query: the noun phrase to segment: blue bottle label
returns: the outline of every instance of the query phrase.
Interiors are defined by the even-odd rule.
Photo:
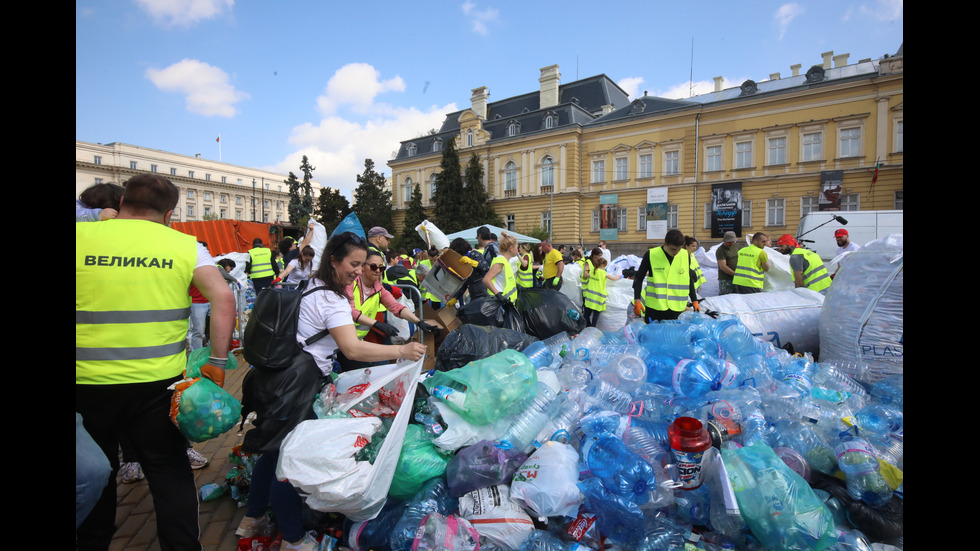
[[[672,449],[678,468],[679,476],[682,489],[691,490],[699,487],[702,483],[702,460],[704,455],[704,451],[696,452],[684,452],[676,449]]]

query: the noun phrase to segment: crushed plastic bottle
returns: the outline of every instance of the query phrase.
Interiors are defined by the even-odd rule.
[[[881,474],[879,464],[873,448],[866,440],[855,436],[849,432],[842,432],[835,450],[839,467],[846,474],[848,494],[854,499],[862,501],[873,507],[884,507],[891,498],[893,491]]]

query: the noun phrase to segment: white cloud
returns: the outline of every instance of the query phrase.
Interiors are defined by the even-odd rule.
[[[790,3],[779,7],[774,17],[779,27],[779,39],[782,40],[787,30],[790,23],[797,17],[801,15],[805,12],[804,8],[798,4]]]
[[[903,12],[903,0],[878,0],[871,6],[861,4],[860,9],[861,13],[871,16],[878,20],[891,22],[902,18]]]
[[[164,69],[149,68],[145,74],[161,91],[184,94],[188,111],[209,117],[213,116],[232,117],[238,112],[234,104],[250,97],[247,93],[236,90],[229,82],[229,76],[222,70],[199,60],[185,59]]]
[[[695,82],[687,81],[677,84],[665,90],[653,92],[652,95],[670,99],[687,99],[690,97],[713,92],[715,88],[713,79],[709,81],[704,80]],[[724,76],[722,84],[723,89],[740,86],[746,79],[744,78],[735,80]]]
[[[338,70],[328,82],[325,94],[317,98],[316,103],[323,118],[319,121],[303,123],[293,128],[288,142],[298,149],[273,168],[284,173],[291,171],[296,173],[302,156],[306,155],[316,170],[313,178],[323,186],[340,190],[349,200],[353,199],[353,190],[357,185],[356,176],[364,171],[364,160],[370,157],[374,162],[376,171],[391,176],[387,163],[402,141],[441,126],[446,114],[459,110],[454,103],[442,106],[432,106],[427,110],[399,107],[388,103],[376,102],[376,95],[385,92],[402,92],[407,87],[400,77],[382,80],[378,71],[368,64],[349,64]]]
[[[630,98],[634,98],[640,97],[640,87],[645,80],[641,77],[627,77],[617,82],[618,85],[627,93]]]
[[[181,26],[188,26],[203,20],[209,19],[221,14],[226,10],[230,10],[234,4],[234,0],[135,0],[137,4],[150,14],[158,22],[166,25]]]
[[[497,21],[499,14],[499,10],[492,8],[488,8],[484,10],[478,10],[475,3],[466,0],[462,6],[462,10],[464,14],[471,19],[472,27],[473,31],[486,36],[489,32],[487,24]]]

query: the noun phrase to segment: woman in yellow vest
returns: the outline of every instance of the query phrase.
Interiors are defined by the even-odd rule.
[[[531,251],[531,244],[525,243],[521,245],[520,262],[516,275],[516,285],[523,288],[530,288],[534,287],[533,258]]]
[[[608,296],[606,285],[607,280],[619,280],[620,276],[607,274],[605,270],[607,262],[600,252],[598,256],[592,255],[589,260],[593,265],[589,275],[588,282],[583,290],[585,319],[589,327],[595,327],[597,323],[600,313],[606,310],[606,304]]]
[[[695,257],[695,253],[700,246],[699,241],[693,237],[685,236],[685,244],[684,248],[687,249],[690,254],[691,268],[694,272],[696,277],[695,284],[695,289],[699,289],[704,284],[706,280],[699,264]]]
[[[505,301],[516,302],[516,280],[511,262],[512,258],[518,254],[517,239],[503,231],[498,242],[500,254],[494,257],[486,274],[483,279],[489,295],[496,297],[498,301]]]

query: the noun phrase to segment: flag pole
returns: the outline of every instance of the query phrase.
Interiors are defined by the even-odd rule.
[[[219,133],[216,140],[218,144],[219,154],[219,162],[221,162],[221,148],[220,137],[220,133]]]

